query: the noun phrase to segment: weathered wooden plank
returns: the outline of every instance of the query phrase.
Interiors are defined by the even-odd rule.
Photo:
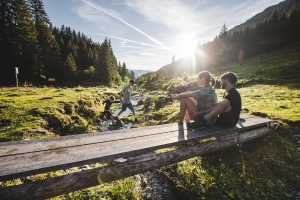
[[[139,136],[160,134],[164,132],[168,132],[173,130],[177,130],[178,128],[177,124],[164,124],[164,125],[144,127],[138,129],[132,128],[134,129],[126,129],[111,131],[103,133],[104,132],[98,132],[86,134],[74,135],[66,136],[51,138],[31,140],[25,140],[21,141],[7,142],[0,143],[0,157],[10,155],[39,151],[43,151],[51,149],[59,148],[63,148],[82,145],[109,141],[116,140],[139,137]]]
[[[177,124],[165,124],[156,126],[144,127],[136,129],[130,129],[120,130],[103,133],[99,132],[87,134],[79,135],[64,136],[60,137],[43,139],[29,140],[18,141],[12,142],[8,142],[0,143],[0,157],[9,155],[20,154],[30,152],[43,151],[58,148],[56,149],[89,144],[110,141],[130,138],[134,138],[147,135],[153,135],[160,134],[164,132],[168,132],[174,130],[178,130]],[[267,122],[271,120],[256,117],[256,116],[244,114],[240,114],[242,118],[247,120],[247,124],[242,125],[245,127],[237,126],[239,128],[246,128],[253,125],[248,123],[253,120],[253,118],[256,118],[255,123],[259,121],[258,127],[262,123]]]
[[[150,135],[146,135],[142,137],[130,138],[119,140],[95,143],[77,146],[73,146],[66,148],[53,149],[46,151],[35,152],[2,157],[0,165],[0,180],[4,180],[40,173],[77,166],[85,164],[89,164],[101,161],[130,156],[138,154],[145,153],[150,151],[182,144],[189,142],[197,141],[201,139],[237,132],[239,130],[244,130],[250,122],[251,125],[253,121],[247,120],[243,123],[246,127],[238,129],[238,128],[227,129],[223,127],[214,127],[195,132],[177,127],[176,131],[163,132],[154,136]]]
[[[51,178],[44,180],[6,188],[0,190],[0,196],[4,199],[44,199],[82,189],[104,183],[109,182],[131,176],[140,173],[152,170],[197,156],[202,155],[228,147],[238,143],[242,143],[248,140],[265,135],[270,129],[267,127],[263,127],[255,130],[251,130],[244,133],[228,135],[221,137],[217,140],[205,143],[198,144],[188,147],[179,149],[162,154],[158,154],[154,159],[146,162],[136,163],[130,164],[126,162],[94,169],[82,171],[77,173],[70,174],[59,177]]]

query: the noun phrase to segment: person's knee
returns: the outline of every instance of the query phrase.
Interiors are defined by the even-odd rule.
[[[231,110],[230,100],[229,102],[227,99],[223,99],[220,103],[220,107],[221,105],[224,109],[224,112],[227,112]]]
[[[190,98],[185,97],[183,98],[182,99],[181,97],[180,102],[184,102],[188,100]]]

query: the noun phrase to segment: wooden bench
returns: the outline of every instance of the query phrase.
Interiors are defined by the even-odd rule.
[[[0,189],[0,195],[1,199],[40,199],[47,198],[67,193],[73,191],[97,185],[101,183],[113,181],[171,164],[240,143],[265,135],[270,129],[268,125],[272,122],[268,119],[261,118],[252,115],[242,114],[241,117],[245,120],[240,120],[236,127],[232,128],[227,128],[216,126],[197,131],[186,130],[185,126],[180,126],[176,124],[166,124],[162,125],[106,132],[99,132],[87,134],[75,135],[52,138],[0,143],[0,181],[4,181],[22,177],[84,165],[126,157],[128,161],[97,168],[78,172],[48,179]],[[153,153],[153,151],[174,146],[185,145],[191,142],[195,142],[214,137],[211,141],[193,145],[160,154]]]

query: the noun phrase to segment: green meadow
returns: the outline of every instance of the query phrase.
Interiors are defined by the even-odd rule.
[[[184,199],[293,199],[296,193],[300,191],[300,145],[296,143],[300,140],[300,82],[300,44],[299,42],[282,49],[267,53],[212,69],[206,68],[217,79],[223,72],[230,71],[236,72],[240,80],[236,86],[242,97],[242,112],[259,115],[274,120],[280,124],[264,137],[200,157],[196,157],[182,162],[159,169],[174,184],[174,188],[181,194]],[[96,130],[93,121],[104,108],[102,104],[103,100],[112,94],[119,98],[120,87],[111,88],[102,86],[96,87],[57,88],[45,86],[41,87],[21,87],[19,91],[15,88],[0,88],[0,142],[19,140],[52,137],[74,134],[87,134]],[[134,127],[171,123],[178,119],[179,105],[178,101],[172,103],[166,102],[159,108],[155,108],[156,103],[169,95],[170,88],[195,83],[198,75],[192,74],[185,79],[179,77],[172,79],[165,79],[136,86],[135,92],[144,96],[149,103],[137,106],[137,114],[140,119],[147,113],[150,117],[150,121],[142,122]],[[116,181],[53,198],[53,199],[141,199],[143,190],[135,185],[135,176],[122,180]],[[34,176],[32,180],[38,180],[46,177],[60,175],[61,171]],[[1,183],[1,187],[5,187],[23,182],[23,180],[18,179]],[[223,92],[217,83],[216,90],[220,100]],[[121,119],[132,120],[133,116],[126,116]],[[113,110],[119,109],[114,104]],[[91,167],[97,167],[97,164]]]

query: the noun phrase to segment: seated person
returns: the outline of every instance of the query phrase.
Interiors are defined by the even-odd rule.
[[[199,113],[217,104],[217,96],[214,89],[212,88],[215,86],[215,82],[214,78],[212,78],[209,72],[205,71],[198,73],[198,86],[201,87],[199,90],[191,92],[187,92],[178,94],[171,97],[173,101],[177,99],[180,100],[180,111],[178,124],[181,125],[183,124],[183,120],[187,110],[189,114],[195,112]],[[199,119],[198,115],[190,115],[194,120],[194,122],[198,116]],[[196,102],[192,100],[192,98],[196,99]],[[190,117],[186,117],[187,120]]]
[[[195,112],[190,114],[191,117],[201,116],[204,115],[199,122],[194,122],[186,125],[188,128],[195,129],[203,128],[208,125],[213,125],[215,117],[218,117],[216,123],[227,127],[233,127],[237,124],[241,110],[242,103],[241,102],[241,98],[239,93],[234,86],[238,80],[236,74],[232,72],[227,72],[221,75],[221,80],[220,84],[222,89],[225,89],[224,95],[222,100],[216,105],[202,112]]]

